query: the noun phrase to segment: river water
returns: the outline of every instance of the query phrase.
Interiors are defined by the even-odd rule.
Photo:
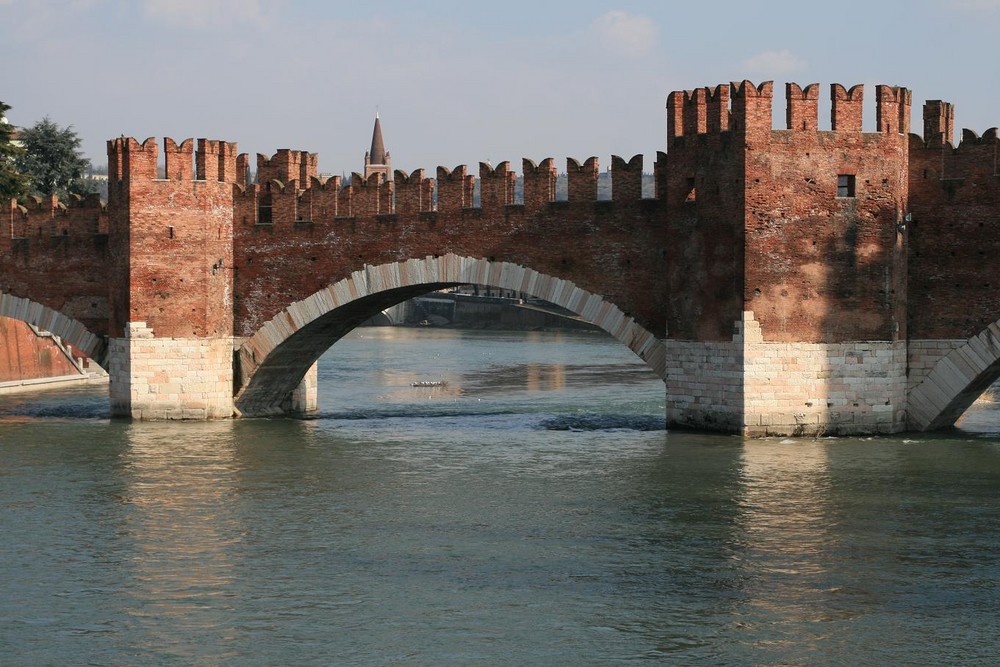
[[[739,437],[667,432],[663,424],[663,385],[617,342],[594,334],[498,333],[374,328],[359,330],[329,350],[320,365],[321,412],[317,419],[187,423],[109,422],[104,387],[0,397],[0,665],[600,665],[642,663],[731,665],[996,664],[1000,643],[1000,408],[984,403],[946,436],[743,440]],[[444,382],[443,386],[413,387],[414,382]]]

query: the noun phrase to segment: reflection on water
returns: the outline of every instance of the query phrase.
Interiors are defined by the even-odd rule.
[[[123,527],[129,545],[121,564],[131,585],[130,604],[123,609],[137,632],[142,633],[151,644],[161,646],[173,656],[194,658],[200,653],[197,643],[190,645],[204,628],[218,623],[221,615],[231,610],[228,592],[238,574],[231,556],[240,536],[230,529],[229,502],[235,495],[235,469],[231,422],[199,425],[194,438],[177,437],[185,434],[169,424],[141,424],[129,427],[127,434],[129,445],[121,460],[121,477],[125,487],[125,502],[129,508]]]
[[[799,587],[827,570],[826,556],[833,548],[835,522],[829,503],[831,488],[825,444],[817,441],[797,443],[795,448],[771,441],[751,441],[743,443],[741,457],[740,492],[738,497],[740,538],[751,560],[768,560],[768,572],[792,575],[790,583]]]
[[[991,405],[962,422],[966,430],[933,437],[743,441],[737,437],[670,433],[662,429],[663,385],[618,345],[590,336],[546,337],[422,331],[364,330],[329,352],[319,367],[324,412],[319,419],[176,424],[129,424],[109,421],[85,392],[53,396],[0,409],[0,640],[5,664],[150,664],[597,665],[645,662],[672,664],[992,664],[997,652],[1000,594],[1000,416]],[[447,378],[450,394],[411,386],[412,382]]]

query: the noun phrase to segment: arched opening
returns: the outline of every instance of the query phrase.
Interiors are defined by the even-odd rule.
[[[22,321],[48,332],[73,346],[107,371],[107,345],[103,338],[87,330],[82,323],[59,312],[29,299],[15,296],[5,293],[0,293],[0,316]]]
[[[512,263],[447,255],[365,268],[288,307],[268,322],[239,348],[236,357],[236,406],[245,415],[279,414],[288,411],[289,398],[318,358],[338,340],[376,313],[405,300],[435,290],[466,284],[475,284],[519,291],[561,306],[608,333],[638,355],[661,379],[665,378],[665,355],[663,342],[601,296],[587,292],[570,282],[551,277]]]

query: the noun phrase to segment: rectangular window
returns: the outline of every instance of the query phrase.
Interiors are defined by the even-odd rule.
[[[842,198],[850,198],[855,197],[855,175],[838,175],[837,186],[837,197]]]

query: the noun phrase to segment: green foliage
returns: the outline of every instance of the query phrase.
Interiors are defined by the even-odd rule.
[[[72,126],[61,128],[47,117],[30,128],[21,131],[20,138],[24,147],[24,154],[16,161],[20,171],[29,177],[31,184],[29,189],[33,194],[66,196],[70,193],[84,193],[94,191],[93,184],[84,179],[84,175],[90,167],[90,163],[79,150],[80,140]]]
[[[14,128],[5,121],[0,123],[0,202],[9,202],[10,199],[19,197],[26,193],[28,185],[28,179],[17,170],[16,162],[23,152],[21,148],[12,143]],[[5,114],[11,107],[0,101],[0,118],[3,118]]]

